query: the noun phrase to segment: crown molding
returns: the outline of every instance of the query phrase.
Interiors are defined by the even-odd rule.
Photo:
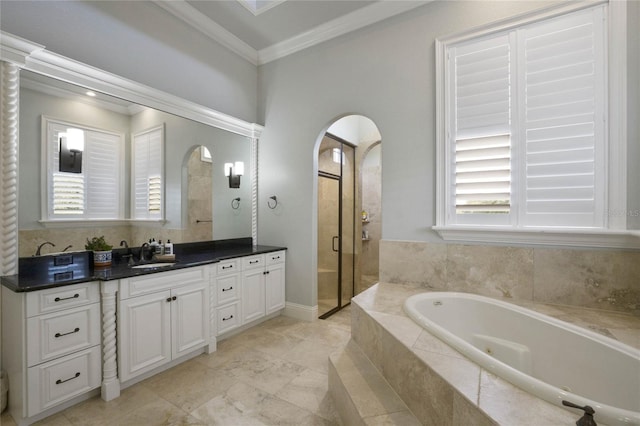
[[[45,46],[37,44],[11,34],[0,31],[0,58],[5,61],[16,65],[19,67],[24,67],[27,58],[36,52],[46,49]]]
[[[189,25],[255,65],[262,65],[337,37],[426,4],[434,0],[396,1],[380,1],[323,24],[289,39],[258,51],[247,44],[183,0],[154,0],[155,4],[182,20]],[[256,17],[267,8],[256,13],[252,11]],[[271,7],[276,6],[282,2],[274,2]],[[239,0],[247,9],[251,11],[249,7]]]
[[[0,60],[17,64],[20,68],[93,90],[176,115],[231,132],[252,138],[258,138],[263,128],[260,124],[251,123],[153,88],[48,51],[44,47],[30,43],[25,40],[8,33],[0,31]]]
[[[169,1],[163,0],[152,0],[157,5],[189,25],[243,58],[256,66],[258,63],[258,52],[246,43],[193,7],[183,0],[173,0]]]
[[[258,51],[258,64],[262,65],[324,42],[383,20],[429,3],[434,0],[421,0],[419,1],[380,1],[323,24],[289,39]]]
[[[256,7],[254,8],[249,0],[235,0],[239,3],[246,9],[255,16],[257,16],[281,4],[287,0],[270,0],[260,7]]]

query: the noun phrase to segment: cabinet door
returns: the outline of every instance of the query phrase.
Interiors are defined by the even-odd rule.
[[[264,282],[265,278],[264,269],[259,268],[243,272],[242,287],[242,312],[243,324],[265,316],[265,293]]]
[[[205,345],[208,344],[210,319],[209,314],[209,288],[206,282],[203,282],[173,289],[171,294],[172,316],[172,335],[173,339],[172,352],[173,359]]]
[[[266,314],[269,314],[284,308],[285,306],[285,264],[275,264],[267,267],[265,278],[266,304]]]
[[[171,360],[171,293],[167,291],[141,296],[121,301],[120,308],[118,329],[119,333],[119,373],[121,381],[125,381],[161,365]]]

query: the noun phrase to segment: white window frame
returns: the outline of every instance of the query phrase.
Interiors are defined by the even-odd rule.
[[[626,161],[627,141],[627,100],[626,95],[627,79],[626,2],[616,1],[611,2],[597,1],[563,4],[519,16],[436,40],[436,224],[433,228],[446,241],[481,243],[536,245],[621,248],[640,247],[639,243],[626,228],[626,215],[610,213],[626,211],[627,199],[627,165]],[[608,91],[608,123],[607,174],[605,202],[605,228],[598,229],[548,228],[544,227],[528,228],[516,228],[510,225],[467,225],[451,224],[447,222],[447,185],[450,185],[450,166],[446,159],[449,106],[446,96],[446,54],[448,46],[468,40],[515,29],[521,26],[603,4],[607,4],[605,11],[608,22],[608,41],[605,47],[608,57],[607,75]]]
[[[166,215],[165,201],[166,197],[165,192],[166,173],[165,172],[165,127],[163,123],[159,125],[146,129],[131,135],[131,201],[130,214],[132,222],[144,222],[148,223],[153,222],[165,223],[165,213]],[[161,180],[160,183],[160,213],[156,215],[149,212],[145,217],[136,216],[136,149],[135,142],[137,137],[156,132],[160,132],[160,162],[159,167]],[[147,204],[149,204],[148,195],[147,193]],[[147,182],[151,177],[147,176]]]
[[[66,226],[70,223],[79,224],[84,224],[88,226],[105,225],[125,221],[124,215],[125,211],[125,201],[124,134],[52,117],[43,115],[41,119],[41,192],[41,218],[40,223],[47,227]],[[119,141],[118,147],[120,159],[119,168],[113,172],[118,192],[118,206],[117,210],[118,218],[93,218],[85,214],[79,215],[55,217],[51,211],[53,207],[50,203],[51,197],[53,173],[52,169],[52,155],[58,155],[57,151],[52,153],[49,137],[49,128],[50,124],[82,129],[88,131],[97,132],[117,137]],[[83,174],[91,173],[84,165]],[[87,142],[85,140],[85,152]]]

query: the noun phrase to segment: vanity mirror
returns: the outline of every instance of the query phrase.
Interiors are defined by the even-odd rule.
[[[129,101],[93,91],[26,70],[20,70],[19,211],[19,240],[21,256],[32,256],[33,248],[43,241],[52,241],[58,245],[50,251],[58,251],[69,245],[81,250],[86,226],[94,228],[114,243],[125,240],[137,246],[151,237],[179,242],[212,239],[244,238],[252,236],[251,182],[248,178],[239,188],[229,188],[224,164],[238,161],[251,165],[251,138]],[[120,135],[124,146],[120,163],[110,178],[119,183],[120,194],[116,198],[121,204],[120,217],[103,220],[78,220],[68,216],[60,220],[50,217],[47,192],[53,192],[56,184],[48,176],[52,167],[47,158],[56,147],[60,134],[47,137],[49,122],[61,122],[82,129],[90,129],[96,133]],[[140,204],[134,171],[135,167],[141,168],[141,154],[132,146],[138,135],[143,135],[149,129],[158,129],[163,141],[153,147],[162,151],[159,175],[164,191],[158,191],[162,197],[162,214],[155,217],[135,217],[136,204]],[[152,149],[144,153],[145,157],[159,154]],[[203,147],[209,154],[209,158],[202,157]],[[245,202],[232,203],[237,197]],[[41,142],[44,137],[51,145]],[[90,175],[91,168],[83,173]],[[59,155],[54,151],[54,160]]]

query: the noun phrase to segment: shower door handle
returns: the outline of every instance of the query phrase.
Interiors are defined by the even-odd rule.
[[[333,236],[332,239],[332,249],[334,252],[338,252],[339,250],[340,249],[336,249],[336,241],[339,241],[339,236]]]

